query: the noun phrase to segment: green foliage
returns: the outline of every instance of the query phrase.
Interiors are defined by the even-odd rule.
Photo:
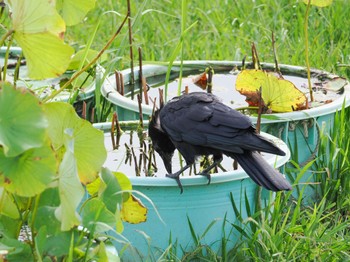
[[[43,111],[36,98],[29,93],[24,91],[22,92],[17,92],[8,84],[4,83],[1,91],[0,98],[0,143],[3,147],[3,153],[7,156],[16,156],[31,148],[37,147],[43,145],[42,143],[47,125]]]
[[[316,181],[320,183],[316,189],[319,197],[326,196],[327,203],[335,203],[337,209],[345,216],[350,216],[350,178],[349,174],[350,168],[350,139],[349,135],[350,129],[350,125],[349,121],[350,117],[350,109],[343,107],[342,110],[336,113],[333,125],[330,132],[325,131],[326,126],[321,127],[322,131],[320,145],[318,153],[318,158],[316,159],[314,169]]]
[[[70,58],[74,51],[72,47],[64,43],[60,36],[65,30],[65,24],[63,20],[57,12],[55,6],[48,1],[43,0],[29,1],[10,0],[6,1],[11,9],[12,15],[12,28],[6,33],[9,35],[13,34],[13,37],[22,48],[27,61],[29,77],[36,79],[40,79],[57,76],[64,73],[69,63]],[[35,12],[35,16],[31,15]]]
[[[49,258],[83,260],[111,256],[109,249],[105,247],[110,243],[109,237],[102,233],[110,230],[116,232],[116,226],[122,222],[119,213],[124,201],[128,200],[129,193],[123,198],[121,192],[122,188],[116,176],[106,169],[100,169],[106,158],[102,132],[92,127],[90,123],[78,117],[71,105],[59,102],[41,104],[36,96],[25,90],[19,89],[0,81],[0,100],[12,105],[16,105],[11,125],[5,124],[1,126],[1,133],[8,134],[19,128],[22,140],[17,136],[7,136],[6,144],[1,140],[0,145],[0,230],[2,237],[0,241],[0,248],[9,252],[7,259],[11,261],[16,260],[34,260],[39,261]],[[101,177],[97,195],[88,196],[82,184],[89,182],[99,177],[99,172]],[[18,141],[22,141],[27,147],[18,147]],[[18,114],[23,112],[27,118],[20,118]],[[5,154],[4,145],[11,154]],[[39,135],[32,135],[36,129]],[[29,128],[22,128],[25,123]],[[122,184],[127,183],[123,177]],[[104,237],[103,241],[98,239]],[[20,111],[15,110],[20,107]]]
[[[349,259],[349,231],[347,218],[342,216],[332,203],[328,203],[326,194],[319,203],[315,203],[314,206],[303,206],[303,194],[300,194],[298,198],[294,201],[290,192],[286,194],[281,192],[276,194],[275,200],[270,202],[266,208],[259,210],[247,219],[241,220],[239,224],[232,224],[240,236],[240,240],[232,250],[227,255],[229,261],[295,261],[325,261],[336,260],[343,261]],[[306,171],[308,169],[303,169],[300,174]],[[306,189],[305,185],[302,191]]]

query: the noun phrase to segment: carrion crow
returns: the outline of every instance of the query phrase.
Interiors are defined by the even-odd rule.
[[[221,162],[224,154],[235,159],[251,178],[257,184],[269,190],[274,191],[291,190],[292,188],[290,184],[282,174],[268,164],[258,152],[263,152],[285,156],[285,153],[270,141],[258,134],[248,117],[224,104],[213,94],[202,92],[195,92],[176,97],[171,100],[165,105],[154,113],[149,123],[149,135],[152,141],[154,149],[161,157],[168,173],[166,177],[175,178],[182,192],[183,191],[179,176],[185,170],[193,164],[198,156],[205,155],[213,155],[214,160],[212,165],[202,171],[199,175],[205,175],[210,180],[210,175],[209,171]],[[172,173],[172,159],[175,149],[179,151],[186,161],[186,165],[177,172]]]

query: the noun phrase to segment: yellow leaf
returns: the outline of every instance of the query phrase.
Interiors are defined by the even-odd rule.
[[[95,180],[90,183],[86,185],[86,188],[89,194],[93,196],[94,195],[98,193],[100,189],[101,185],[101,181],[100,177],[97,177]]]
[[[59,35],[65,31],[65,24],[63,19],[59,15],[56,10],[55,6],[54,1],[50,0],[33,0],[29,1],[17,0],[7,0],[8,3],[11,9],[12,13],[13,29],[17,32],[28,34],[31,34],[47,32],[51,33],[55,35]]]
[[[64,73],[68,66],[71,57],[74,52],[73,48],[63,42],[62,36],[65,31],[65,25],[64,21],[57,12],[55,6],[55,1],[49,0],[33,0],[29,1],[17,0],[7,0],[8,3],[11,8],[14,34],[14,38],[22,49],[27,62],[29,78],[40,79],[56,77]]]
[[[50,78],[59,76],[65,72],[67,68],[70,61],[70,57],[74,52],[73,48],[66,44],[58,37],[49,33],[25,34],[15,32],[14,37],[18,43],[21,47],[26,58],[28,69],[28,77],[35,79],[39,79]]]
[[[332,4],[333,0],[310,0],[310,4],[313,5],[320,7],[324,7],[328,6]],[[309,3],[309,0],[304,0],[304,3],[307,4]]]
[[[145,222],[147,218],[147,209],[142,203],[139,199],[132,195],[131,196],[127,201],[123,203],[123,205],[121,211],[121,217],[123,221],[134,224]]]
[[[263,105],[274,112],[290,112],[296,110],[300,110],[305,108],[306,101],[306,97],[300,90],[296,88],[292,82],[278,77],[275,74],[266,72],[261,70],[251,69],[253,70],[243,70],[238,74],[236,82],[236,90],[240,92],[241,94],[246,96],[246,100],[250,106],[258,106],[259,96],[258,92],[261,86],[262,90],[262,95]]]

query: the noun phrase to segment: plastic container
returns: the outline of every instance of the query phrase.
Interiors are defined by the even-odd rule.
[[[133,186],[133,190],[137,190],[151,199],[153,205],[142,197],[136,194],[148,208],[147,222],[138,224],[123,223],[125,228],[122,235],[128,239],[137,252],[130,248],[126,249],[122,261],[144,261],[150,253],[157,258],[170,245],[177,248],[177,256],[183,256],[182,250],[190,250],[195,246],[189,225],[189,220],[198,236],[204,234],[204,238],[200,240],[201,244],[209,245],[220,253],[221,238],[229,239],[228,247],[232,247],[237,240],[237,235],[231,233],[233,223],[238,222],[232,206],[231,197],[232,197],[243,219],[247,218],[245,194],[251,206],[251,210],[255,208],[257,191],[258,187],[241,168],[237,170],[214,174],[209,185],[207,179],[201,176],[184,176],[180,178],[185,190],[182,195],[174,179],[163,177],[140,177],[130,176],[129,178]],[[268,134],[262,134],[280,147],[287,154],[283,157],[269,154],[264,155],[265,160],[272,166],[276,168],[283,167],[290,157],[289,149],[284,142]],[[263,189],[262,196],[263,205],[270,197],[274,198],[274,193]],[[101,123],[93,125],[97,128],[107,130],[110,124]],[[108,155],[112,149],[106,132],[106,143]],[[115,171],[117,165],[105,162],[105,166]],[[117,243],[117,247],[120,251],[123,245]],[[153,206],[155,206],[160,216],[161,220]],[[209,228],[208,233],[204,232]]]

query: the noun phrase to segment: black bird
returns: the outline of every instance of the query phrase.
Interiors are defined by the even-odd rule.
[[[291,190],[292,188],[289,182],[284,178],[282,174],[270,166],[258,152],[263,152],[281,155],[286,154],[271,142],[257,133],[248,117],[222,103],[217,97],[212,94],[201,92],[195,92],[179,96],[174,98],[161,108],[154,113],[149,123],[149,133],[155,150],[161,157],[168,173],[166,177],[175,178],[182,192],[183,191],[179,176],[182,172],[191,166],[195,161],[196,157],[203,155],[213,155],[214,159],[214,163],[201,172],[199,175],[204,175],[210,180],[210,176],[209,171],[221,162],[224,154],[235,159],[252,179],[257,184],[269,190],[276,191]],[[186,161],[186,165],[179,171],[172,173],[172,158],[176,147]]]

